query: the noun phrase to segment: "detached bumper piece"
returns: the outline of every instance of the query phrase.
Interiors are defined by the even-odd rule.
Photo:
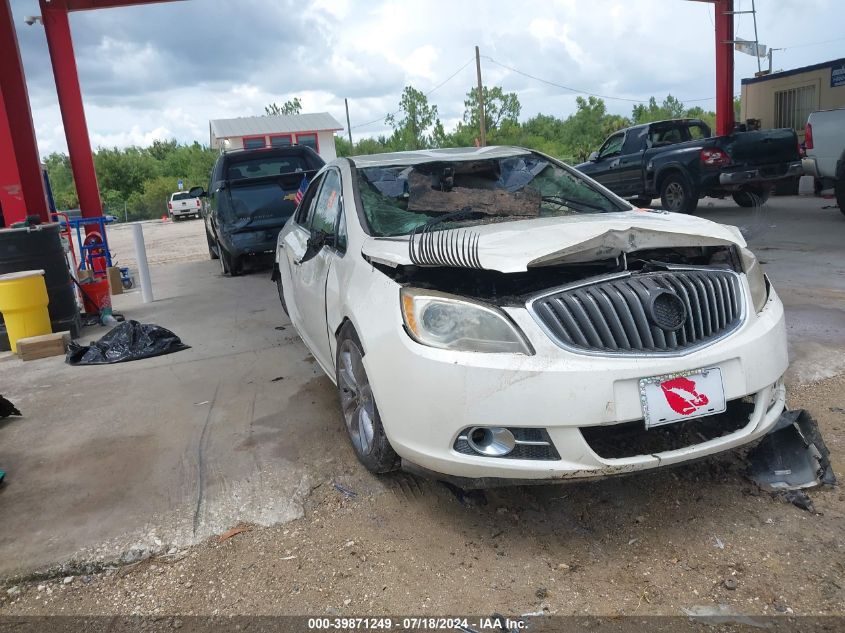
[[[822,438],[817,423],[806,410],[785,411],[774,428],[748,455],[750,463],[748,476],[763,489],[772,492],[784,492],[800,490],[821,485],[832,485],[836,483],[836,478],[831,466],[829,451]]]

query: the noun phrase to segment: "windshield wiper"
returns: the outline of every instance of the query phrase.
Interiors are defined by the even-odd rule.
[[[544,202],[550,202],[559,204],[565,206],[573,206],[573,208],[577,208],[579,206],[584,208],[597,210],[603,212],[607,212],[607,209],[601,206],[557,195],[550,196],[542,196],[541,200]]]

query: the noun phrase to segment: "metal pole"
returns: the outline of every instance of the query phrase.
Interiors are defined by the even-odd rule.
[[[475,45],[475,50],[477,77],[478,106],[479,112],[480,140],[480,146],[486,146],[486,128],[483,93],[483,87],[481,73],[480,56],[479,47]]]
[[[64,126],[73,176],[81,211],[83,217],[100,217],[103,213],[83,104],[68,16],[67,0],[40,0],[43,22],[57,90],[60,109]],[[86,233],[97,229],[97,223],[86,224]]]
[[[716,0],[715,7],[716,78],[716,121],[717,135],[721,136],[730,134],[734,126],[733,87],[734,77],[734,68],[733,43],[734,39],[733,0]]]
[[[128,222],[127,202],[124,199],[124,222]]]
[[[350,152],[353,145],[353,141],[352,138],[350,121],[348,104],[348,100],[345,98],[344,100],[345,104],[348,135],[350,145]]]
[[[22,204],[6,204],[4,210],[6,224],[24,220],[27,215],[38,215],[42,222],[50,222],[47,201],[28,95],[12,13],[8,0],[0,0],[0,87],[0,99],[3,103],[0,113],[7,120],[9,136],[3,135],[9,142],[0,147],[0,171],[4,177],[2,184],[10,196],[19,185],[22,195]]]
[[[143,233],[141,222],[133,224],[133,234],[136,259],[143,303],[149,303],[154,300],[153,295],[146,252]]]
[[[752,13],[754,29],[755,41],[755,56],[757,59],[758,68],[758,72],[761,72],[762,69],[759,54],[759,41],[757,29],[756,14],[755,2],[752,0]]]

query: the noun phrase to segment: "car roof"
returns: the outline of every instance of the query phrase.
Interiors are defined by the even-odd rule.
[[[504,158],[527,155],[531,153],[528,149],[511,146],[486,146],[488,147],[449,148],[396,152],[348,157],[356,167],[383,167],[395,165],[412,165],[430,162],[454,162]]]

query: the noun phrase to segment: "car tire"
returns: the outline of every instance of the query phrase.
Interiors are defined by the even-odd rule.
[[[208,246],[209,256],[211,260],[219,259],[219,255],[215,241],[211,237],[206,230],[206,234],[207,242]]]
[[[647,198],[635,198],[629,201],[636,207],[643,208],[649,208],[651,204],[652,200],[651,198],[645,199]]]
[[[400,459],[390,444],[384,430],[363,363],[364,352],[358,336],[352,324],[347,322],[341,329],[337,339],[336,377],[344,424],[358,460],[371,472],[375,474],[387,473],[399,469]]]
[[[845,214],[845,179],[840,179],[835,182],[834,189],[835,198],[837,202],[839,208],[842,213]]]
[[[285,299],[284,297],[283,286],[280,273],[277,273],[276,284],[279,297],[281,305],[285,315],[289,317],[289,314]]]
[[[740,190],[733,193],[732,197],[736,204],[745,208],[749,208],[765,204],[771,194],[771,188],[749,187]]]
[[[678,172],[667,175],[663,180],[660,189],[660,197],[663,208],[672,212],[688,214],[694,212],[698,204],[698,195],[686,177]]]
[[[240,275],[241,270],[241,265],[240,258],[233,256],[222,245],[218,240],[217,246],[223,275],[227,275],[232,277]]]

